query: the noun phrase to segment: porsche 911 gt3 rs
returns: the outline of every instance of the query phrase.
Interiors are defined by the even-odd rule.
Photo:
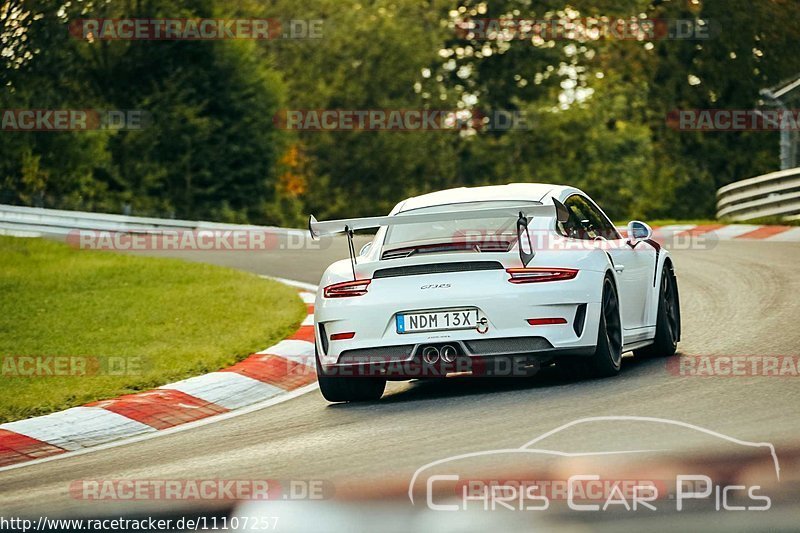
[[[510,185],[452,189],[410,198],[399,203],[388,216],[318,222],[312,215],[308,222],[312,237],[342,233],[349,238],[350,258],[333,263],[322,276],[314,307],[317,372],[322,396],[333,402],[378,399],[383,393],[387,380],[460,374],[519,375],[550,364],[575,376],[607,377],[620,372],[622,353],[630,351],[645,357],[674,355],[680,336],[680,311],[678,289],[670,254],[652,238],[652,229],[641,221],[631,221],[624,237],[592,199],[576,187],[519,183]],[[356,254],[352,241],[353,231],[376,228],[375,238]]]

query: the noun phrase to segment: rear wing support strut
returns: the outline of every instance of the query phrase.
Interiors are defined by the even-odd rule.
[[[528,263],[532,260],[535,254],[530,238],[528,227],[528,218],[520,211],[516,226],[517,226],[517,240],[520,259],[524,267],[527,267]],[[527,246],[523,245],[523,232],[526,238],[525,242]]]
[[[356,281],[356,267],[357,261],[353,239],[353,231],[346,224],[345,228],[345,232],[347,237],[349,254],[353,276],[353,280]]]
[[[519,210],[517,224],[517,240],[520,259],[525,268],[536,254],[528,231],[529,218],[521,211]],[[564,204],[553,197],[553,201],[555,208],[557,221],[562,224],[567,222],[569,218],[569,210]],[[522,238],[524,232],[525,239]]]

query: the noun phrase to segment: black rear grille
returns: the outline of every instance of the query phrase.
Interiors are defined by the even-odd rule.
[[[466,262],[438,263],[416,265],[379,269],[374,272],[373,279],[404,276],[422,275],[444,273],[492,270],[504,270],[502,264],[496,261],[468,261]]]
[[[404,258],[409,256],[413,253],[413,249],[403,248],[395,250],[390,250],[383,253],[381,259],[385,260],[390,259]]]
[[[473,355],[480,356],[502,355],[509,354],[521,354],[551,349],[553,348],[552,344],[543,337],[535,337],[515,337],[492,339],[464,341],[467,347]]]
[[[409,358],[414,348],[414,344],[410,345],[403,345],[361,349],[347,350],[342,352],[337,363],[370,363],[392,361],[403,361]]]
[[[507,252],[511,247],[513,243],[508,241],[489,241],[485,242],[481,242],[476,245],[480,252]]]

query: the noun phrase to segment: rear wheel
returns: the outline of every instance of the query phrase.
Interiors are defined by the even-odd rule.
[[[365,377],[335,376],[326,374],[321,365],[315,347],[315,356],[318,384],[323,397],[330,402],[353,402],[379,400],[385,389],[386,379],[382,378]]]
[[[621,368],[622,350],[622,332],[617,291],[611,278],[607,276],[603,282],[601,315],[595,352],[590,357],[576,357],[563,360],[558,363],[571,377],[609,377],[618,374]]]
[[[677,349],[677,343],[680,337],[680,316],[679,301],[676,281],[672,272],[671,265],[665,264],[662,275],[658,306],[655,338],[654,343],[643,348],[633,351],[637,357],[666,357],[674,355]]]
[[[607,276],[604,281],[602,300],[602,310],[596,350],[587,363],[589,375],[593,377],[608,377],[618,374],[621,368],[622,350],[622,332],[617,291],[611,279]]]

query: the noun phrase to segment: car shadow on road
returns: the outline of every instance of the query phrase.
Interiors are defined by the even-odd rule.
[[[387,391],[381,399],[373,402],[331,404],[328,408],[341,409],[350,409],[369,406],[403,404],[448,398],[526,391],[538,391],[546,389],[549,393],[574,393],[577,388],[583,391],[598,391],[623,385],[630,385],[632,380],[654,377],[667,377],[666,363],[670,358],[655,358],[651,359],[631,357],[624,357],[621,373],[615,377],[599,379],[586,378],[582,379],[565,376],[563,371],[555,365],[543,368],[535,375],[524,377],[459,377],[413,380],[406,387],[398,391]]]

